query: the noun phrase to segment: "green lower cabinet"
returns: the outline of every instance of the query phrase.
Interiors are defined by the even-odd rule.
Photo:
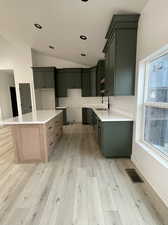
[[[93,124],[92,119],[93,121],[92,115],[93,113],[91,108],[82,108],[82,123],[86,125],[92,125]]]
[[[113,122],[99,122],[98,134],[98,138],[101,151],[105,157],[110,158],[115,158],[126,157],[130,158],[131,157],[132,149],[132,136],[133,126],[133,122],[129,121],[117,121]]]

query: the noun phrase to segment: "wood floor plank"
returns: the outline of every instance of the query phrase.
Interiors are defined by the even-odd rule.
[[[74,206],[73,223],[75,225],[87,225],[89,224],[88,211],[88,206],[89,202],[88,195],[88,190],[86,186],[87,180],[87,175],[86,170],[82,168],[78,168],[77,175],[77,180],[75,190],[75,202]]]
[[[88,177],[87,188],[88,188],[87,192],[88,190],[88,209],[89,225],[105,225],[104,218],[103,210],[101,202],[100,193],[98,188],[97,179],[94,177]]]
[[[122,224],[119,212],[117,211],[108,211],[104,213],[105,217],[105,225],[122,225]]]
[[[18,165],[11,161],[12,157],[7,153],[3,155],[4,149],[0,157],[0,225],[165,225],[152,204],[143,188],[141,184],[132,184],[125,172],[125,168],[132,166],[131,160],[121,159],[105,159],[102,155],[96,142],[92,127],[79,124],[69,125],[64,127],[64,133],[63,137],[57,145],[56,150],[50,157],[50,161],[45,164],[41,163],[37,164],[23,165]],[[5,129],[0,131],[3,138],[6,137],[9,141],[9,130]],[[8,147],[8,141],[3,143]]]
[[[134,200],[131,192],[129,188],[126,184],[125,180],[116,164],[116,161],[114,160],[110,163],[111,165],[111,171],[113,172],[113,176],[114,176],[118,184],[120,192],[120,197],[121,195],[122,203],[121,201],[119,202],[118,200],[118,210],[121,216],[121,217],[123,224],[129,225],[130,224],[145,225],[145,222],[141,216],[140,212],[139,211],[136,206],[136,202]]]

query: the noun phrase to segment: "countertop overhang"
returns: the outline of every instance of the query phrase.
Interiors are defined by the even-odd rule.
[[[62,113],[62,110],[37,110],[36,112],[28,113],[21,116],[15,117],[10,118],[3,121],[2,120],[2,125],[15,125],[32,124],[44,124],[46,123],[61,113]]]

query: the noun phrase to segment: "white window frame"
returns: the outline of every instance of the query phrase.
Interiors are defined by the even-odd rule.
[[[144,139],[145,125],[145,107],[148,106],[152,107],[168,109],[168,103],[158,102],[151,102],[147,101],[148,88],[149,74],[149,64],[153,61],[160,57],[165,55],[168,54],[168,45],[163,48],[145,59],[140,62],[139,67],[139,71],[138,88],[137,107],[137,114],[136,119],[137,123],[136,128],[136,142],[144,145],[149,149],[153,151],[156,155],[157,154],[167,160],[168,160],[168,154],[167,154],[155,147]],[[140,113],[139,111],[140,109]]]

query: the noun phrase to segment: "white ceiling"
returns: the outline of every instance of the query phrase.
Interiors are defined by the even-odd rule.
[[[88,2],[83,2],[79,0],[5,0],[0,0],[0,33],[5,34],[16,39],[22,40],[28,44],[32,48],[45,53],[51,55],[64,59],[73,61],[77,63],[88,65],[95,65],[98,59],[103,58],[102,50],[105,43],[105,36],[113,14],[116,13],[139,13],[143,8],[147,0],[88,0]],[[43,30],[36,30],[33,25],[34,23],[38,23],[43,26]],[[79,37],[81,34],[88,35],[88,40],[82,41]],[[55,50],[48,49],[48,45],[51,45],[55,46]],[[86,57],[81,57],[80,54],[82,52],[88,53]]]

